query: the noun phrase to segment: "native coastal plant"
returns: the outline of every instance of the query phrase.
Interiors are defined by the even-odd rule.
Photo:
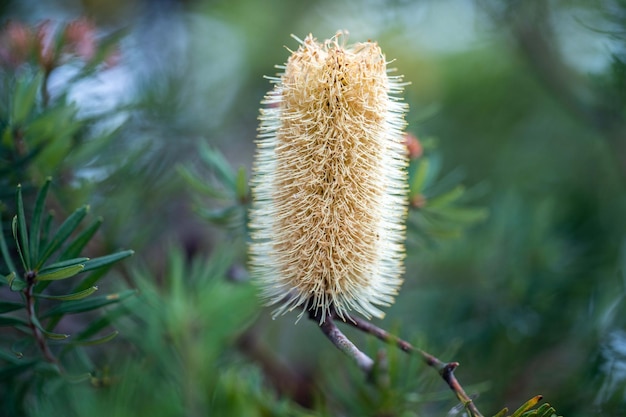
[[[275,85],[264,99],[251,184],[252,202],[250,213],[250,264],[252,275],[260,283],[263,298],[270,304],[278,304],[273,317],[297,309],[319,323],[321,329],[336,347],[354,359],[360,368],[372,377],[377,378],[382,365],[359,350],[332,322],[337,318],[409,353],[415,353],[437,370],[472,416],[482,416],[454,375],[457,362],[445,363],[353,314],[358,313],[367,318],[385,316],[378,306],[392,303],[402,281],[406,214],[408,202],[407,169],[408,157],[419,154],[416,143],[403,133],[406,107],[396,95],[402,91],[401,77],[390,77],[385,57],[377,43],[368,42],[345,46],[341,33],[319,44],[310,34],[291,55],[279,76],[270,78]],[[424,195],[417,191],[424,186],[427,165],[423,164],[413,178],[412,204],[419,208],[424,206]],[[540,399],[539,395],[513,415],[552,415],[553,409],[548,406],[529,411]],[[460,197],[464,189],[455,189],[440,199],[439,205],[444,206]],[[468,219],[472,222],[482,217],[480,213]],[[498,416],[507,414],[506,408]]]

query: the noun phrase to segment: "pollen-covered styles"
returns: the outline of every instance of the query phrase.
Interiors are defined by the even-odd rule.
[[[275,87],[266,95],[261,112],[252,183],[253,202],[250,214],[251,241],[250,248],[250,267],[262,289],[262,295],[268,303],[277,305],[275,315],[296,309],[315,310],[321,321],[332,311],[343,319],[353,311],[368,317],[385,315],[378,307],[390,305],[402,282],[407,195],[406,176],[407,154],[403,141],[404,115],[407,107],[396,95],[402,91],[401,77],[388,75],[387,62],[378,45],[372,42],[343,45],[341,33],[319,44],[310,34],[291,55],[279,76],[271,79]]]

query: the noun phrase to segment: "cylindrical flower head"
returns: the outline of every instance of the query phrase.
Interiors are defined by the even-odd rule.
[[[319,44],[310,34],[289,58],[282,74],[272,79],[275,85],[263,100],[252,181],[253,204],[250,213],[250,264],[252,273],[260,282],[263,296],[269,304],[278,304],[273,316],[295,309],[315,310],[321,321],[334,310],[344,321],[348,312],[355,311],[368,318],[385,316],[377,306],[391,305],[402,281],[407,194],[406,175],[407,153],[403,137],[405,104],[393,95],[402,91],[401,78],[388,76],[385,58],[377,44],[369,42],[345,46],[338,42],[338,36]]]

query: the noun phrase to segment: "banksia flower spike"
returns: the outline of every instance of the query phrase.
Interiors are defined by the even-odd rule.
[[[253,204],[250,213],[251,242],[250,247],[250,266],[262,289],[262,295],[269,304],[278,304],[273,316],[296,309],[313,310],[322,323],[333,312],[344,320],[350,311],[358,312],[367,318],[385,316],[377,306],[390,306],[402,282],[407,189],[406,178],[407,153],[403,134],[406,105],[393,95],[402,92],[401,77],[389,77],[384,56],[376,43],[368,42],[347,46],[339,42],[342,32],[320,44],[310,34],[291,55],[279,76],[270,78],[275,85],[263,100],[252,181]]]

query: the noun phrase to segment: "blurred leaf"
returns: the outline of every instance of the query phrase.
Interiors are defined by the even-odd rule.
[[[99,289],[94,286],[85,290],[65,295],[59,295],[53,296],[55,295],[36,294],[36,297],[41,298],[53,300],[64,301],[71,301],[80,300],[89,296]]]
[[[73,341],[72,344],[86,346],[90,346],[102,344],[114,339],[120,333],[117,331],[113,331],[113,332],[109,334],[99,338],[87,340],[83,340]]]
[[[508,408],[505,408],[501,410],[495,415],[492,417],[506,417],[506,416],[508,412]]]
[[[199,148],[200,152],[200,156],[209,168],[213,169],[220,180],[233,192],[236,190],[236,177],[230,165],[221,153],[216,149],[209,147],[205,142],[201,142]]]
[[[28,326],[28,323],[24,320],[19,318],[11,317],[0,317],[0,327],[4,327],[11,326],[9,327],[22,326]]]
[[[75,340],[85,340],[101,331],[103,329],[110,325],[116,320],[121,317],[128,315],[129,311],[122,305],[118,306],[118,307],[107,310],[102,316],[97,319],[90,322],[85,329],[82,330],[75,338]]]
[[[238,206],[231,206],[224,208],[212,209],[198,208],[197,211],[199,215],[213,224],[228,227],[237,227],[243,222],[242,213],[242,208]]]
[[[112,304],[120,302],[136,294],[136,290],[126,290],[121,292],[93,298],[86,299],[78,301],[67,301],[45,312],[42,316],[43,318],[66,314],[74,314],[93,310]]]
[[[465,192],[465,188],[461,185],[457,185],[455,188],[448,192],[432,198],[427,200],[428,207],[433,208],[447,206],[461,198]]]
[[[24,305],[20,303],[17,303],[5,301],[0,301],[0,314],[2,314],[24,308]]]
[[[236,187],[236,195],[239,201],[244,203],[247,198],[248,194],[248,182],[246,176],[246,171],[245,167],[241,166],[237,172]]]
[[[43,78],[41,72],[35,77],[31,78],[26,76],[18,78],[16,84],[13,96],[11,116],[11,124],[14,126],[18,126],[24,123],[34,107],[36,102],[37,93],[40,89],[42,78]]]
[[[25,361],[0,368],[0,380],[7,380],[20,374],[31,368],[40,361],[34,360]]]
[[[183,166],[178,166],[177,169],[178,172],[188,184],[195,190],[211,198],[225,200],[230,197],[222,191],[215,188],[207,181],[202,179],[195,173]]]

